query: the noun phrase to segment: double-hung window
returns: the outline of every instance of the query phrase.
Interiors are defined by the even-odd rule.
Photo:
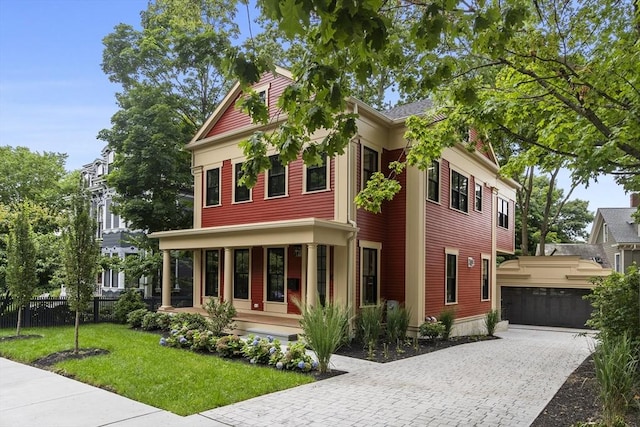
[[[207,170],[206,175],[206,206],[215,206],[220,204],[220,168],[216,168]]]
[[[465,176],[455,171],[451,171],[451,207],[464,212],[468,212],[468,178]]]
[[[490,263],[489,265],[490,260],[487,258],[482,258],[481,283],[481,300],[489,300],[490,296]]]
[[[249,249],[236,249],[234,252],[234,298],[239,299],[249,299]]]
[[[285,302],[285,248],[267,248],[267,301],[274,302]]]
[[[433,160],[427,170],[427,199],[436,202],[440,202],[440,164],[437,160]]]
[[[378,292],[378,249],[365,247],[362,250],[362,274],[361,278],[362,282],[362,305],[375,305],[379,302],[377,298]]]
[[[368,147],[363,146],[363,158],[362,165],[363,163],[362,171],[363,175],[362,182],[362,188],[366,187],[367,183],[374,173],[378,171],[378,152]]]
[[[457,303],[457,254],[451,253],[446,253],[446,277],[445,302],[448,304]]]
[[[234,167],[234,173],[235,177],[234,184],[235,188],[234,189],[234,202],[240,202],[249,201],[251,196],[250,189],[245,186],[240,184],[240,180],[243,176],[242,163],[236,163]]]
[[[478,211],[482,211],[483,197],[482,185],[476,182],[475,187],[475,210]]]
[[[319,165],[310,165],[306,167],[306,191],[308,192],[324,190],[327,188],[327,158],[326,153],[323,157],[322,163]]]
[[[219,297],[219,250],[207,250],[205,253],[205,296],[214,297]]]
[[[271,167],[267,174],[267,197],[274,197],[286,195],[286,167],[282,164],[278,155],[269,156]]]
[[[497,201],[498,207],[497,205],[498,211],[498,226],[505,228],[509,228],[509,201],[498,197]]]

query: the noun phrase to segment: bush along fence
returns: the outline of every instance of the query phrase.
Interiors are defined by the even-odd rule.
[[[67,299],[63,298],[37,298],[32,300],[24,309],[22,317],[22,327],[43,327],[73,325],[75,320],[75,313],[70,310]],[[81,322],[88,323],[115,322],[113,311],[113,306],[118,300],[118,298],[95,297],[87,310],[81,317]],[[0,328],[15,328],[17,324],[17,317],[18,307],[9,296],[0,297]],[[177,297],[172,297],[172,305],[176,307],[186,307],[192,305],[192,297]],[[161,306],[161,297],[152,297],[143,299],[149,310],[154,312]]]

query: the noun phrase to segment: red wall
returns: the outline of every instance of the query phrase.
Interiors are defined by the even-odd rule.
[[[207,134],[206,137],[222,134],[229,131],[251,125],[250,117],[239,110],[234,104],[242,94],[240,94],[226,111],[222,115]],[[278,74],[275,78],[273,73],[265,73],[259,82],[254,85],[255,88],[266,84],[270,85],[268,91],[269,103],[268,101],[269,111],[269,116],[273,117],[278,114],[277,101],[286,86],[290,85],[292,81]]]
[[[263,309],[264,292],[263,288],[264,280],[264,272],[263,268],[264,262],[264,249],[260,246],[251,247],[251,259],[250,282],[250,289],[251,309],[262,311]],[[256,303],[259,307],[254,307]]]
[[[290,291],[287,287],[287,313],[292,314],[300,314],[300,311],[293,301],[295,297],[299,301],[301,300],[302,276],[302,256],[296,257],[294,253],[294,246],[289,246],[287,253],[287,279],[294,278],[299,279],[300,286],[298,291]]]
[[[441,161],[441,204],[426,201],[426,275],[425,316],[436,316],[445,308],[455,309],[456,317],[465,317],[484,313],[490,310],[490,301],[481,301],[481,253],[491,254],[491,239],[492,209],[490,188],[484,186],[482,213],[474,210],[474,196],[475,180],[471,176],[469,184],[469,213],[463,213],[450,208],[450,174],[449,163],[445,160]],[[445,247],[458,249],[458,303],[445,306]],[[467,257],[473,257],[476,265],[470,269],[467,265]]]
[[[302,194],[303,188],[303,161],[299,159],[290,163],[288,167],[288,197],[273,198],[265,200],[265,173],[260,175],[255,186],[252,190],[252,202],[233,204],[233,166],[230,160],[225,160],[221,172],[221,206],[206,207],[202,208],[202,227],[208,227],[296,219],[313,217],[330,220],[334,219],[334,160],[330,161],[330,191]],[[206,186],[204,181],[206,173],[202,175],[203,201],[205,198]]]

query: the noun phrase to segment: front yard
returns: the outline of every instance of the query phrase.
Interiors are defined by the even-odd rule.
[[[104,388],[129,398],[184,416],[245,400],[314,381],[310,376],[258,366],[198,353],[160,346],[158,334],[132,330],[124,325],[108,324],[88,324],[80,327],[80,348],[97,348],[107,350],[108,354],[55,363],[50,369],[83,382]],[[54,353],[73,349],[73,327],[23,328],[23,335],[41,335],[41,338],[30,338],[15,340],[2,340],[1,337],[16,334],[14,329],[0,329],[0,356],[20,362],[31,364],[37,360]]]

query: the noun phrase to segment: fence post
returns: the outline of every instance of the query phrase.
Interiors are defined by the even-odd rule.
[[[93,323],[99,323],[99,297],[94,297],[93,306]]]

